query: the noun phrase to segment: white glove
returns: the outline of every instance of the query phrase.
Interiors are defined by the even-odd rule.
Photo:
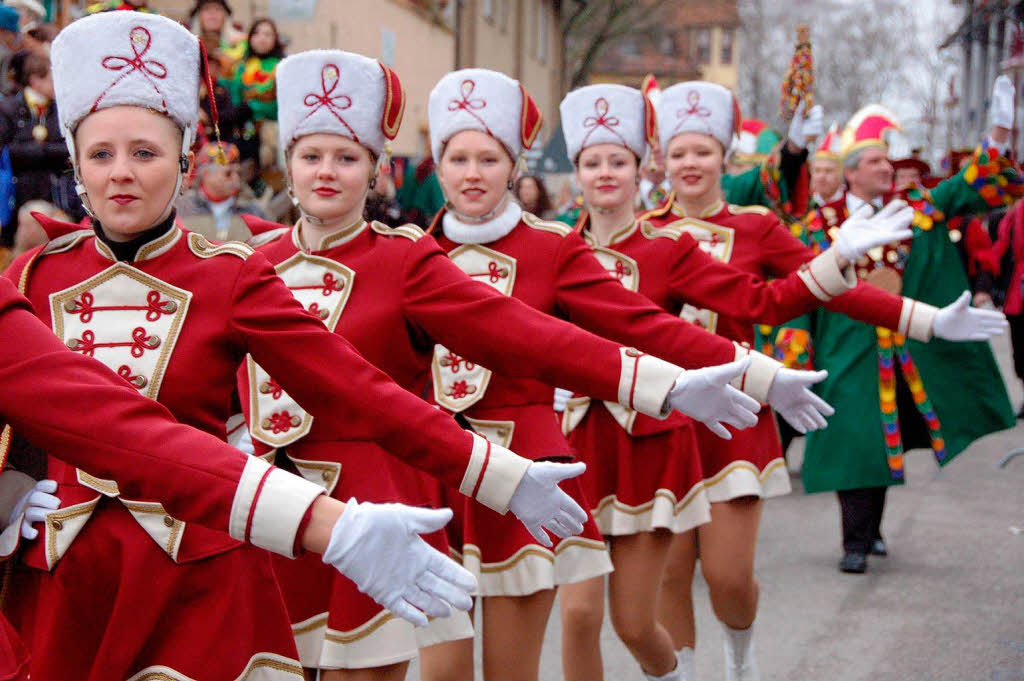
[[[418,626],[426,626],[429,616],[437,618],[450,616],[450,606],[466,611],[472,607],[472,594],[477,588],[477,581],[472,574],[426,543],[419,535],[440,530],[453,517],[450,509],[415,508],[399,504],[359,503],[350,498],[344,512],[335,525],[323,557],[324,562],[333,566],[354,582],[359,589],[392,612]]]
[[[913,237],[913,232],[910,228],[915,211],[902,201],[897,200],[891,202],[873,215],[871,205],[862,206],[845,220],[840,227],[833,244],[840,255],[852,263],[857,261],[873,248]]]
[[[564,412],[567,407],[569,399],[573,396],[573,392],[562,388],[555,388],[554,395],[553,406],[554,412]]]
[[[255,456],[255,448],[247,425],[244,418],[243,414],[239,413],[231,416],[226,422],[226,428],[228,444],[233,446],[249,456]]]
[[[828,371],[805,371],[781,368],[776,374],[768,395],[769,405],[800,433],[821,429],[828,425],[825,417],[835,414],[834,408],[813,392],[808,387],[827,378]]]
[[[984,341],[996,335],[1000,335],[1006,331],[1008,324],[1005,315],[1001,312],[970,307],[971,292],[965,291],[954,302],[938,310],[934,319],[932,330],[935,337],[950,341]]]
[[[805,148],[814,140],[821,136],[824,132],[824,116],[823,107],[815,104],[805,118],[804,113],[804,103],[802,99],[797,106],[790,124],[787,135],[788,139],[801,149]]]
[[[990,107],[990,116],[992,125],[1012,130],[1014,121],[1014,109],[1015,89],[1010,78],[1002,74],[994,82]]]
[[[587,519],[587,514],[575,501],[558,486],[558,482],[581,475],[587,469],[584,463],[569,464],[550,462],[532,462],[515,490],[509,504],[509,509],[542,545],[549,547],[554,546],[544,530],[546,529],[561,538],[578,535],[583,531],[583,524]]]
[[[13,509],[7,521],[8,526],[14,522],[24,513],[24,517],[21,525],[21,536],[27,540],[34,540],[38,535],[38,530],[31,524],[45,521],[47,511],[51,511],[60,507],[60,499],[53,495],[57,490],[57,481],[47,479],[38,481],[30,490],[21,497]]]
[[[680,374],[668,396],[669,406],[701,422],[717,435],[728,441],[732,436],[723,423],[738,429],[750,428],[757,423],[757,416],[760,406],[758,402],[730,385],[730,381],[744,373],[749,365],[750,359],[744,358],[726,364],[687,371]]]

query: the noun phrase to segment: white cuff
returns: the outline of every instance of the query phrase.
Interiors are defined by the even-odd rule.
[[[256,457],[249,457],[241,476],[232,506],[229,523],[229,533],[234,538],[288,557],[293,556],[297,532],[306,513],[316,497],[325,492],[322,487],[279,469]]]
[[[654,418],[665,419],[672,410],[667,406],[668,396],[677,379],[683,372],[682,368],[641,352],[633,348],[620,348],[621,370],[617,396],[619,404]]]
[[[751,361],[745,373],[733,380],[732,385],[764,405],[768,403],[768,395],[777,372],[782,367],[781,363],[749,348],[734,342],[736,350],[735,360],[749,356]]]
[[[921,342],[928,342],[932,337],[932,332],[934,320],[939,308],[912,299],[904,297],[897,332],[902,335]]]
[[[459,488],[461,493],[502,514],[506,513],[511,499],[531,462],[531,461],[491,442],[472,432],[473,444],[470,460]]]
[[[840,268],[838,264],[839,253],[834,249],[828,249],[809,262],[801,266],[798,271],[798,275],[815,297],[824,302],[853,289],[857,283],[857,276],[851,263],[844,269]]]

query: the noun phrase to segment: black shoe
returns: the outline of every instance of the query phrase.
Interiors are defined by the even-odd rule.
[[[867,555],[864,553],[848,551],[844,555],[838,566],[840,571],[846,573],[855,573],[859,574],[865,572],[867,568]]]
[[[1020,410],[1018,412],[1016,418],[1019,420],[1024,420],[1024,406],[1022,406]]]
[[[869,555],[883,556],[888,556],[887,545],[883,539],[879,538],[874,540],[871,544],[869,550]]]

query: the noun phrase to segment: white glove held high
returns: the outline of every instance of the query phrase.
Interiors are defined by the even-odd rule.
[[[668,396],[669,406],[703,423],[713,432],[724,439],[731,439],[731,434],[722,424],[727,424],[739,429],[749,428],[757,423],[757,416],[760,406],[758,402],[730,385],[730,381],[742,375],[750,364],[748,357],[725,364],[686,371],[680,374]]]
[[[553,408],[555,412],[564,412],[567,407],[569,399],[573,396],[573,392],[562,388],[556,388],[554,392]]]
[[[810,390],[809,386],[818,383],[827,377],[827,371],[804,371],[782,368],[775,375],[768,397],[770,406],[775,410],[800,433],[821,429],[827,425],[826,417],[834,414],[834,408]]]
[[[915,211],[902,201],[897,200],[891,202],[873,215],[871,206],[867,205],[861,207],[846,219],[840,227],[833,244],[841,256],[852,262],[856,262],[872,248],[914,237],[911,227]]]
[[[541,544],[548,547],[553,545],[545,530],[546,529],[561,538],[578,535],[583,531],[583,524],[588,518],[583,508],[557,485],[560,481],[581,475],[587,467],[582,463],[532,462],[515,490],[509,504],[509,509]]]
[[[37,482],[16,504],[7,520],[7,525],[13,523],[24,513],[21,526],[21,536],[27,540],[34,540],[38,535],[38,530],[31,524],[45,521],[46,513],[60,507],[60,499],[53,495],[57,490],[57,481],[46,479]]]
[[[995,310],[988,310],[970,307],[971,292],[965,291],[954,302],[938,310],[934,319],[932,331],[935,337],[950,341],[985,341],[993,336],[1003,334],[1009,326],[1004,314]]]
[[[418,626],[426,626],[429,617],[449,617],[451,606],[466,611],[472,607],[471,595],[477,588],[477,582],[472,574],[426,543],[419,535],[440,530],[452,517],[452,510],[419,508],[396,504],[359,503],[350,498],[344,512],[333,527],[331,538],[323,555],[323,561],[333,566],[354,582],[359,589],[392,612]]]
[[[813,106],[808,114],[804,117],[804,102],[800,101],[796,108],[787,133],[788,140],[802,149],[807,147],[811,142],[821,136],[824,131],[824,114],[823,107],[819,105]]]

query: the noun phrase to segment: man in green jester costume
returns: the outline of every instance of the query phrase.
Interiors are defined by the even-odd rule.
[[[868,554],[887,555],[880,529],[887,487],[904,483],[903,450],[930,446],[940,467],[946,465],[979,437],[1014,426],[1014,414],[989,345],[984,342],[951,343],[936,338],[925,345],[885,329],[876,328],[821,309],[786,326],[776,337],[776,357],[790,365],[829,370],[829,376],[815,390],[838,410],[826,429],[808,435],[802,475],[806,492],[837,491],[841,509],[844,555],[838,566],[842,572],[861,573],[866,570]],[[992,98],[990,135],[962,171],[929,191],[914,187],[895,195],[891,193],[893,170],[887,158],[886,132],[900,128],[895,116],[881,106],[869,105],[854,115],[842,133],[841,158],[848,189],[841,198],[811,211],[800,224],[798,236],[816,252],[828,248],[835,228],[854,210],[876,210],[893,198],[901,198],[914,207],[913,239],[872,252],[856,264],[858,277],[892,292],[939,307],[955,302],[965,308],[969,304],[968,283],[960,259],[946,229],[948,217],[983,212],[1009,202],[1024,192],[1022,180],[1003,156],[1013,122],[1014,88],[1006,76],[997,79]],[[925,306],[904,306],[911,328],[929,314]]]

